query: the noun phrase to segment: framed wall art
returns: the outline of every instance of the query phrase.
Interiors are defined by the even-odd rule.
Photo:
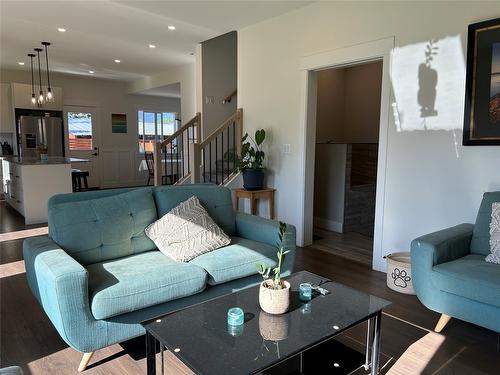
[[[500,18],[469,25],[468,32],[466,86],[463,140],[463,145],[500,145]]]
[[[111,117],[112,129],[112,133],[127,133],[127,123],[126,114],[112,114]]]

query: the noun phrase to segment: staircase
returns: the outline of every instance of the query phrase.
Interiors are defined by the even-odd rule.
[[[195,117],[162,142],[156,142],[154,150],[154,164],[155,176],[154,180],[155,186],[166,184],[201,183],[214,183],[218,185],[225,185],[237,175],[236,166],[231,155],[239,155],[241,150],[242,126],[242,109],[239,109],[227,119],[211,134],[205,140],[201,141],[201,114],[197,113]]]

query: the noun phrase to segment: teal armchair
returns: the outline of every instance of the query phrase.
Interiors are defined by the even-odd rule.
[[[434,330],[440,332],[452,317],[476,324],[500,333],[500,265],[485,262],[485,258],[489,253],[489,225],[491,214],[491,204],[500,200],[500,192],[491,192],[484,194],[475,224],[462,224],[443,230],[422,236],[412,241],[411,246],[411,255],[413,284],[418,298],[427,308],[442,314]]]
[[[247,214],[233,212],[230,189],[211,185],[188,185],[151,188],[106,190],[54,196],[49,201],[49,235],[24,240],[23,251],[28,283],[33,294],[60,335],[69,346],[84,354],[78,370],[84,371],[96,350],[145,334],[141,322],[194,304],[258,284],[261,280],[254,265],[259,262],[274,266],[279,223]],[[198,257],[187,263],[179,263],[162,254],[144,234],[145,227],[182,201],[194,195],[197,196],[213,218],[233,240],[230,245]],[[295,228],[289,224],[284,246],[291,251],[283,267],[286,275],[293,270],[295,245]]]

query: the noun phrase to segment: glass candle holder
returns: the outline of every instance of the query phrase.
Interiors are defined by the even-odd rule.
[[[299,286],[299,296],[300,300],[306,302],[311,300],[312,298],[312,287],[310,283],[301,283]]]
[[[244,327],[243,323],[242,325],[234,325],[228,324],[227,327],[227,331],[230,336],[234,337],[238,337],[242,335],[243,333]]]
[[[244,313],[242,309],[237,307],[233,308],[230,308],[227,313],[227,321],[228,325],[234,326],[238,326],[243,324],[244,322]]]

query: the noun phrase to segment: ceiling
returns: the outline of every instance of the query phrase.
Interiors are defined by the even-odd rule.
[[[28,54],[43,41],[49,41],[53,44],[49,49],[50,64],[53,71],[129,81],[162,72],[176,66],[194,62],[193,53],[197,44],[226,32],[238,29],[287,12],[310,3],[310,1],[127,1],[12,1],[1,0],[0,5],[0,66],[4,68],[29,70]],[[65,33],[57,32],[59,26],[68,29]],[[170,31],[168,25],[174,25],[176,30]],[[24,67],[17,64],[21,61],[25,62]],[[149,44],[154,44],[156,48],[149,48]],[[119,59],[121,63],[115,63],[114,59]]]
[[[175,84],[166,85],[145,90],[138,92],[138,94],[156,96],[166,97],[173,98],[181,98],[180,83],[173,83]]]

